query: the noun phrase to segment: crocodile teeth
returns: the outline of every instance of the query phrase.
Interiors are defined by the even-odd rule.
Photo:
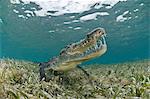
[[[98,47],[97,43],[95,46],[95,49],[99,48]]]
[[[102,44],[106,44],[105,36],[103,34],[102,37]]]
[[[101,40],[98,44],[98,48],[99,47],[102,45],[102,41]]]

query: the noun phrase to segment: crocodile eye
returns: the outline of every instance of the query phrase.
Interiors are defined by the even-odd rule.
[[[100,34],[102,31],[99,31]]]

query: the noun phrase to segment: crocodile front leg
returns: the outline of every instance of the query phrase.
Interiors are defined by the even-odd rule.
[[[44,70],[47,66],[47,64],[45,63],[41,63],[39,64],[40,70],[39,68],[40,74],[40,81],[44,79],[45,81],[46,79],[45,70]]]
[[[79,65],[77,65],[77,69],[78,68],[84,72],[89,79],[90,74]]]

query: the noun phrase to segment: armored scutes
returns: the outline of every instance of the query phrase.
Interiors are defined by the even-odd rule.
[[[79,66],[81,63],[87,61],[91,59],[102,55],[106,52],[107,48],[106,42],[105,40],[105,36],[106,34],[104,29],[102,28],[98,28],[94,30],[86,35],[86,37],[78,42],[74,43],[71,44],[66,46],[65,48],[61,50],[59,55],[58,56],[53,58],[49,61],[44,63],[40,63],[40,80],[41,80],[46,77],[45,73],[45,69],[52,70],[50,71],[63,72],[68,71],[77,67],[81,69],[83,71],[88,75],[89,75],[84,69]]]

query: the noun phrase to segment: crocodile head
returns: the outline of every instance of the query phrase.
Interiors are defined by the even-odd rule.
[[[76,67],[77,65],[82,63],[83,62],[91,59],[102,55],[106,52],[107,48],[107,47],[105,39],[106,33],[104,29],[102,28],[98,28],[94,30],[86,35],[86,37],[80,41],[75,43],[73,43],[65,47],[61,52],[59,58],[58,56],[58,61],[59,61],[60,59],[61,61],[60,63],[58,62],[58,63],[59,66],[56,66],[57,70],[59,71],[63,70],[61,71],[69,70]]]
[[[64,55],[68,56],[83,56],[81,57],[85,56],[90,55],[90,54],[95,52],[101,49],[102,46],[106,46],[105,38],[106,34],[104,29],[102,28],[98,28],[94,30],[86,35],[85,39],[82,40],[76,43],[73,43],[67,46],[62,50],[60,54],[62,56],[66,56]],[[79,57],[75,57],[77,58]]]
[[[84,56],[80,59],[90,60],[88,59],[94,58],[100,56],[106,52],[107,48],[106,41],[105,42],[106,33],[104,29],[102,28],[98,28],[96,29],[90,33],[88,34],[87,35],[86,39],[83,41],[88,43],[83,44],[83,48],[81,47],[83,49],[85,49],[82,55]]]

